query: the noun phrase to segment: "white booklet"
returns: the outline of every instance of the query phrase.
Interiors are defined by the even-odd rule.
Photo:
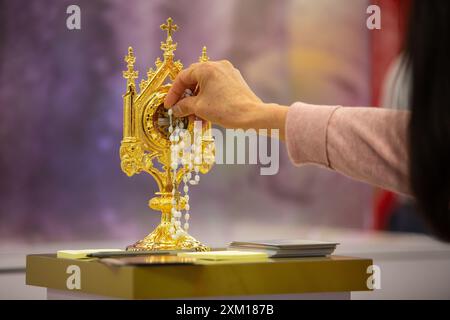
[[[335,242],[329,242],[308,240],[290,239],[284,239],[280,240],[268,240],[246,241],[233,241],[229,246],[229,250],[246,250],[266,252],[271,257],[317,257],[331,255],[339,244]]]

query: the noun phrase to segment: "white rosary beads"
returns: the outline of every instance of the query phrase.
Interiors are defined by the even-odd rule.
[[[170,135],[171,151],[172,192],[172,204],[171,213],[172,215],[170,232],[175,239],[181,237],[189,228],[190,213],[189,196],[189,184],[196,185],[199,183],[200,179],[199,173],[202,159],[202,124],[201,120],[196,120],[194,126],[194,140],[191,144],[191,138],[188,130],[184,127],[184,123],[182,119],[173,119],[173,112],[170,108],[168,111],[169,119],[169,126],[168,130]],[[185,205],[185,212],[184,217],[185,223],[181,229],[181,221],[182,211],[177,209],[180,208],[180,196],[177,197],[177,187],[176,178],[179,165],[187,172],[182,176]],[[182,98],[192,95],[192,91],[188,88],[184,93]],[[192,179],[191,171],[195,171],[194,179]]]

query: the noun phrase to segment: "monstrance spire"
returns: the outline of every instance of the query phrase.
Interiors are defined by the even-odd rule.
[[[172,36],[173,32],[178,30],[178,26],[177,25],[173,23],[173,19],[169,17],[166,22],[166,24],[162,24],[160,27],[162,31],[167,31],[167,38],[165,42],[161,42],[161,48],[164,52],[164,58],[167,59],[173,57],[173,53],[176,49],[177,45],[177,43],[173,43]]]

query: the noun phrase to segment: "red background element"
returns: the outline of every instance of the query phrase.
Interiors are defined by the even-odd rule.
[[[372,71],[372,102],[374,106],[379,106],[381,91],[384,79],[392,62],[402,50],[405,44],[404,40],[407,32],[409,12],[411,0],[372,0],[371,4],[378,5],[381,10],[381,30],[374,30],[370,31],[371,37]],[[379,230],[386,229],[389,216],[396,204],[396,197],[393,193],[382,190],[378,190],[375,195],[374,214],[374,229]]]
[[[375,107],[379,105],[381,90],[384,79],[390,65],[395,58],[402,50],[407,29],[408,19],[409,14],[410,0],[372,0],[371,3],[379,6],[381,10],[381,30],[373,30],[370,32],[371,36],[372,71],[372,102]]]

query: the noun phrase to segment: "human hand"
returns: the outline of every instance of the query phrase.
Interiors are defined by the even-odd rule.
[[[216,62],[206,62],[193,64],[188,68],[180,72],[173,83],[165,99],[165,108],[172,108],[174,115],[178,117],[194,115],[226,128],[243,129],[278,129],[284,133],[284,125],[287,108],[272,104],[264,104],[253,92],[249,87],[238,70],[228,61],[220,61]],[[195,96],[180,99],[187,88],[193,90],[198,89]]]

